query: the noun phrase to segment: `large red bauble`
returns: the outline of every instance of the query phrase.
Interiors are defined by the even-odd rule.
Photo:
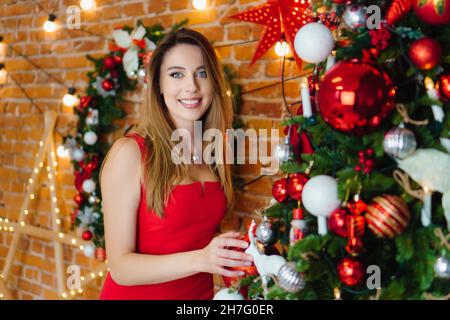
[[[317,94],[319,112],[327,123],[337,130],[359,134],[365,133],[370,129],[378,126],[381,122],[395,106],[395,90],[391,80],[387,74],[369,63],[363,62],[357,59],[340,61],[336,64],[326,73],[319,86],[318,96]]]
[[[272,192],[273,197],[279,202],[283,202],[287,197],[287,180],[286,178],[282,178],[282,179],[275,181],[273,185]]]
[[[224,276],[222,277],[226,286],[229,287],[241,279],[252,275],[258,275],[258,272],[256,267],[253,262],[252,265],[248,266],[244,266],[226,267],[228,269],[236,271],[244,271],[244,276],[228,277]],[[226,249],[231,250],[239,251],[240,252],[244,252],[245,250],[246,249],[235,247],[226,247]],[[240,235],[238,239],[246,241],[250,243],[249,239],[248,234],[244,234],[246,235]]]
[[[353,286],[357,285],[361,283],[364,277],[365,272],[363,264],[360,261],[353,258],[346,257],[341,260],[338,265],[337,268],[339,279],[345,284],[349,286]]]
[[[413,5],[414,11],[417,17],[424,22],[431,25],[444,25],[450,23],[450,0],[414,0]]]
[[[450,73],[448,73],[440,76],[438,81],[437,84],[438,89],[441,97],[443,100],[446,100],[450,99]]]
[[[305,174],[298,172],[300,173],[296,173],[290,174],[287,180],[287,192],[290,198],[297,200],[300,200],[301,198],[302,191],[304,186],[308,180],[308,178]]]
[[[442,54],[442,50],[440,44],[435,40],[429,37],[424,37],[413,42],[410,47],[408,51],[408,55],[411,60],[415,66],[419,69],[424,70],[429,70],[435,67],[440,61]]]
[[[392,195],[385,194],[380,196],[375,197],[368,206],[365,216],[368,227],[378,238],[392,238],[404,231],[408,225],[410,220],[410,212],[405,202],[400,197]]]

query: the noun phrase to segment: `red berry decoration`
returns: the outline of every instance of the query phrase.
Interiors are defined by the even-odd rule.
[[[114,61],[115,59],[116,64],[121,64],[122,62],[122,57],[120,56],[114,55],[116,56],[113,56]]]
[[[82,239],[86,240],[87,241],[91,240],[93,236],[91,232],[92,231],[87,230],[83,232],[82,235]]]
[[[280,203],[287,199],[287,180],[286,178],[282,178],[282,179],[275,181],[275,182],[272,189],[272,194],[275,199]]]
[[[365,215],[368,227],[378,238],[392,238],[404,231],[408,225],[410,220],[410,212],[405,202],[400,197],[392,195],[384,194],[385,195],[378,196],[374,198],[367,208],[367,212]]]
[[[442,50],[440,44],[435,40],[429,37],[425,37],[414,41],[411,45],[408,52],[409,57],[413,63],[418,69],[425,70],[429,70],[433,68],[440,62],[442,54]]]
[[[450,23],[450,0],[413,0],[413,5],[414,11],[417,17],[424,22],[431,25],[445,25]]]
[[[379,126],[382,121],[395,106],[395,90],[390,79],[387,74],[371,64],[356,59],[340,61],[328,70],[320,83],[317,96],[318,106],[320,113],[326,122],[336,129],[341,131],[358,134],[363,134],[367,132],[372,128]]]
[[[353,286],[357,285],[361,283],[364,277],[364,267],[362,263],[358,260],[354,258],[344,257],[339,263],[337,267],[338,274],[339,278],[342,282],[348,286]]]
[[[287,192],[290,198],[297,200],[300,200],[301,198],[302,191],[304,186],[308,180],[308,178],[305,174],[301,173],[292,173],[294,174],[290,174],[287,180]]]
[[[102,82],[102,88],[106,91],[111,91],[113,89],[114,85],[112,81],[108,79],[104,79]]]
[[[106,57],[103,61],[103,66],[107,69],[113,69],[116,65],[116,61],[113,57],[109,56],[110,57]]]
[[[440,76],[438,81],[437,84],[438,89],[441,97],[443,100],[449,100],[450,98],[450,73],[448,73]]]
[[[82,194],[78,193],[74,196],[74,201],[79,205],[83,203],[84,202],[84,198]]]

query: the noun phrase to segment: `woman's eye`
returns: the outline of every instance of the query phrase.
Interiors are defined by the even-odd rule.
[[[182,73],[176,72],[169,75],[172,77],[175,78],[180,78],[182,75]]]
[[[202,78],[206,78],[207,76],[206,71],[199,71],[198,74],[198,76]]]

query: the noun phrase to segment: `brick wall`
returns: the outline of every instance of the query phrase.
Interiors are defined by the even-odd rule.
[[[56,110],[59,114],[56,128],[61,131],[66,130],[74,119],[71,109],[61,106],[61,99],[66,89],[18,55],[10,51],[5,65],[9,73],[8,83],[0,88],[0,216],[16,220],[22,203],[43,128],[42,115],[37,107],[43,110]],[[66,86],[75,86],[79,93],[88,85],[86,73],[92,69],[92,64],[86,59],[85,55],[103,56],[109,50],[107,41],[79,30],[69,30],[62,28],[53,34],[46,34],[41,27],[48,17],[42,10],[55,13],[63,22],[67,6],[80,3],[79,1],[61,0],[14,1],[3,0],[0,5],[0,35],[18,51],[23,53],[53,76],[63,81]],[[121,25],[134,25],[139,18],[147,25],[159,23],[167,27],[188,17],[190,21],[189,26],[203,33],[217,44],[224,44],[261,38],[263,27],[259,25],[228,19],[231,14],[264,2],[245,0],[208,0],[208,8],[201,12],[194,10],[190,0],[143,0],[137,1],[97,0],[97,8],[91,12],[82,12],[81,21],[84,29],[109,37],[114,27]],[[53,246],[51,242],[25,236],[18,249],[9,284],[14,299],[57,299],[53,259]],[[238,80],[243,86],[245,91],[280,80],[280,61],[272,49],[250,68],[249,64],[257,43],[248,44],[217,49],[222,62],[232,67],[238,75]],[[242,117],[248,128],[275,128],[279,126],[282,108],[281,87],[277,86],[243,95]],[[237,193],[237,206],[233,216],[223,221],[222,230],[237,229],[247,226],[254,210],[263,207],[270,200],[273,177],[265,177],[246,187],[245,192]],[[67,232],[70,223],[69,214],[73,210],[75,190],[73,183],[74,177],[69,159],[58,159],[57,190],[64,228]],[[50,194],[48,185],[43,182],[36,199],[30,206],[30,224],[50,227]],[[84,274],[99,264],[95,260],[85,257],[81,251],[64,246],[65,264],[79,264]],[[129,115],[119,122],[122,129],[114,136],[119,137],[125,128],[136,120],[140,96],[139,92],[128,93],[128,100],[134,101],[122,105]],[[0,236],[0,269],[3,267],[12,235],[1,231]],[[259,175],[260,165],[241,165],[238,169],[239,175],[248,181]],[[103,279],[97,279],[78,297],[88,299],[97,299]],[[298,99],[299,82],[291,81],[286,84],[286,95],[289,102]],[[287,62],[286,77],[297,75],[298,71],[293,62]],[[21,84],[36,106],[32,105],[14,83],[11,76]],[[61,135],[55,134],[56,143],[61,142]]]

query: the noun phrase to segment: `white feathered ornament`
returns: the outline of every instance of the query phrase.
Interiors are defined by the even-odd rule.
[[[415,181],[423,187],[425,192],[424,207],[422,210],[422,224],[427,227],[431,222],[431,192],[439,192],[443,194],[442,199],[442,205],[447,223],[447,227],[450,232],[450,155],[435,149],[418,149],[410,156],[402,160],[398,160],[398,167],[404,171]]]

